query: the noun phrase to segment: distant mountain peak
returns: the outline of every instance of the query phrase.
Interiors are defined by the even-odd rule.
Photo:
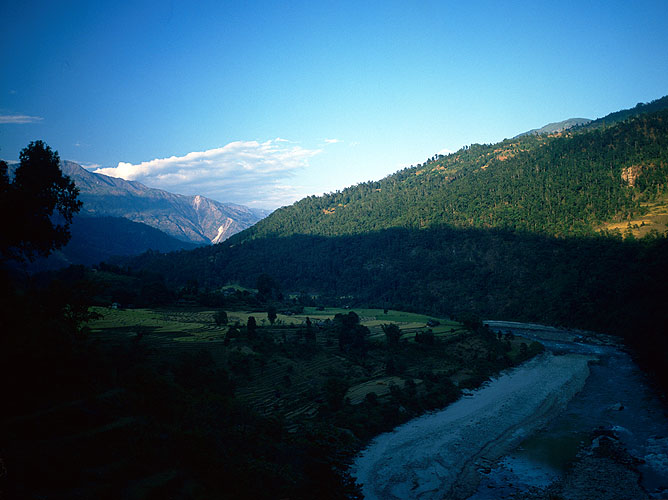
[[[60,165],[63,172],[72,178],[80,190],[80,198],[84,203],[81,215],[121,217],[136,222],[147,224],[183,241],[201,244],[217,243],[223,241],[236,233],[251,226],[268,214],[268,212],[230,203],[223,203],[198,195],[190,196],[172,193],[158,189],[150,188],[137,181],[129,181],[89,171],[78,164],[70,161],[65,161]]]

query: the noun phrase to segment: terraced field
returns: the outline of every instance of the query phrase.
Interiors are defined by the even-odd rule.
[[[141,309],[127,309],[95,308],[102,317],[90,324],[93,337],[103,345],[121,345],[135,342],[144,346],[154,361],[177,360],[187,354],[206,350],[218,365],[225,367],[234,377],[237,398],[262,414],[280,414],[288,422],[288,428],[294,429],[300,421],[314,417],[324,401],[323,386],[328,378],[346,379],[352,387],[368,383],[367,390],[375,385],[378,396],[383,397],[389,392],[382,384],[386,377],[386,359],[385,336],[382,329],[383,324],[396,323],[403,333],[402,342],[412,344],[416,333],[427,329],[427,321],[435,320],[441,323],[431,328],[437,338],[458,338],[465,332],[460,324],[450,320],[406,312],[376,309],[355,309],[365,327],[369,327],[371,348],[366,359],[342,354],[339,350],[337,339],[324,327],[337,313],[348,314],[351,310],[332,308],[322,309],[306,308],[302,314],[292,315],[279,314],[276,323],[271,327],[264,312],[250,311],[227,311],[229,325],[246,325],[249,316],[254,316],[258,323],[258,338],[254,343],[241,338],[224,341],[228,328],[216,326],[213,320],[214,310],[201,308]],[[316,333],[315,345],[308,345],[300,334],[309,318]],[[351,396],[351,402],[357,402],[359,389]]]
[[[102,346],[122,346],[141,345],[155,367],[167,365],[176,366],[189,356],[191,360],[202,354],[219,368],[225,369],[233,381],[235,398],[260,414],[277,416],[283,419],[289,431],[294,432],[302,424],[316,417],[327,404],[327,383],[335,379],[346,386],[345,396],[351,405],[361,404],[372,391],[379,401],[389,401],[392,384],[402,388],[409,379],[418,392],[428,389],[421,377],[426,373],[448,377],[454,383],[464,383],[479,376],[480,363],[499,358],[498,352],[492,352],[484,339],[451,320],[410,313],[377,309],[357,309],[361,324],[369,328],[366,353],[340,351],[337,334],[329,325],[336,314],[349,314],[349,309],[324,309],[306,308],[301,314],[291,315],[279,314],[274,325],[270,325],[265,312],[251,311],[227,311],[230,325],[237,325],[241,333],[237,338],[226,338],[228,327],[216,326],[213,319],[214,310],[202,308],[139,309],[126,310],[98,308],[101,318],[91,323],[92,335]],[[399,346],[390,349],[381,326],[388,323],[398,324],[402,334]],[[255,316],[258,326],[254,340],[246,338],[245,327],[249,316]],[[431,345],[416,343],[416,333],[428,330],[434,333],[435,343]],[[523,339],[517,338],[508,344],[508,354],[512,359],[519,355]],[[305,334],[308,317],[316,339],[308,341]]]
[[[625,235],[631,234],[636,238],[641,238],[649,234],[654,231],[661,235],[665,234],[668,229],[668,196],[658,197],[655,201],[641,203],[642,213],[636,214],[629,220],[607,223],[598,228],[610,231],[618,231]]]
[[[215,310],[202,308],[144,309],[118,309],[95,307],[94,311],[101,315],[100,319],[95,320],[89,325],[95,337],[106,342],[115,342],[142,335],[151,346],[182,342],[208,343],[222,341],[228,328],[216,326],[213,319]],[[275,327],[271,327],[264,312],[244,311],[228,311],[228,325],[246,325],[250,316],[254,316],[261,327],[266,327],[265,332],[272,336],[285,332],[284,326],[304,326],[308,317],[314,324],[332,319],[337,314],[347,314],[350,309],[328,308],[321,310],[307,306],[302,314],[292,315],[278,314]],[[384,336],[382,329],[382,324],[397,323],[405,337],[427,328],[427,323],[432,317],[418,314],[390,310],[386,313],[380,309],[356,309],[362,324],[370,329],[372,340],[382,340]],[[463,332],[462,324],[446,319],[437,319],[441,324],[430,328],[438,338]]]

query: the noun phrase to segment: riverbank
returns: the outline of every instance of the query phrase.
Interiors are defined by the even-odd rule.
[[[420,417],[388,433],[378,436],[355,460],[351,472],[362,485],[365,498],[418,498],[422,499],[465,498],[474,492],[479,480],[479,470],[502,456],[535,430],[543,425],[569,401],[583,386],[589,374],[588,362],[596,358],[573,354],[558,356],[545,353],[516,368],[512,369],[441,411]]]
[[[510,321],[490,320],[482,322],[496,332],[521,331],[525,337],[540,341],[547,341],[585,343],[590,345],[609,346],[621,349],[625,348],[621,339],[614,336],[591,331],[571,328],[566,329],[545,325],[530,323],[523,323]]]
[[[546,488],[535,488],[525,493],[511,496],[513,500],[547,500],[557,498],[562,498],[572,500],[589,500],[594,494],[596,498],[608,500],[643,500],[651,497],[640,485],[641,476],[636,466],[643,462],[631,455],[611,431],[594,432],[591,444],[582,449],[564,477],[552,483]]]

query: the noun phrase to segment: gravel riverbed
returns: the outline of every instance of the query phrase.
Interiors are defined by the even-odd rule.
[[[527,436],[548,422],[552,416],[558,413],[583,386],[589,374],[588,364],[595,357],[579,354],[557,355],[546,353],[506,372],[443,410],[422,416],[390,432],[378,436],[356,459],[350,471],[361,485],[366,499],[397,499],[414,498],[421,499],[466,498],[476,490],[482,470],[515,447]]]

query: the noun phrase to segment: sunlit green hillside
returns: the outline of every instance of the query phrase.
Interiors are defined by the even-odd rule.
[[[590,235],[607,224],[631,221],[651,203],[665,195],[668,181],[668,113],[665,109],[668,99],[664,98],[652,103],[586,126],[554,134],[520,136],[494,145],[474,144],[448,156],[437,156],[378,181],[365,183],[319,197],[309,197],[280,210],[234,238],[235,242],[262,237],[301,234],[332,236],[365,233],[395,227],[418,229],[446,225],[459,227],[500,228],[554,235]],[[660,109],[651,114],[644,111]]]

